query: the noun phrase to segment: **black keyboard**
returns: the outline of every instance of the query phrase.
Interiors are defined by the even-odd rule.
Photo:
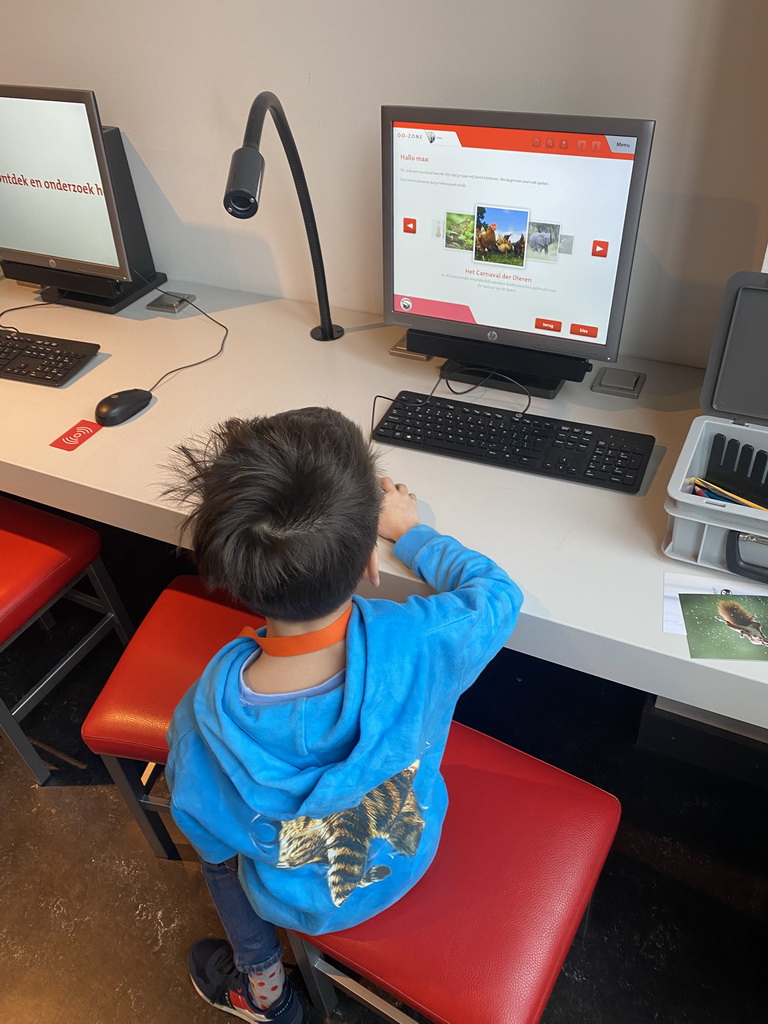
[[[462,401],[404,391],[399,394],[371,434],[377,441],[471,461],[570,480],[628,493],[636,493],[640,488],[656,438],[648,435],[562,420],[552,417],[518,413]]]
[[[0,328],[0,379],[11,379],[58,388],[67,383],[98,353],[100,346],[94,343],[54,338],[17,332]]]

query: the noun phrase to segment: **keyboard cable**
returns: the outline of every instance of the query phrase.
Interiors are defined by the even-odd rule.
[[[488,369],[484,367],[477,367],[470,364],[462,364],[456,367],[456,371],[451,371],[445,376],[439,376],[432,388],[424,400],[407,404],[415,406],[422,406],[428,403],[435,392],[441,380],[445,380],[446,386],[451,393],[458,396],[466,395],[483,386],[491,379],[500,378],[514,384],[522,390],[528,398],[523,409],[514,415],[523,416],[528,412],[532,401],[532,396],[529,390],[517,380],[496,370],[488,370],[487,375],[480,381],[461,391],[457,391],[451,384],[450,377],[452,372],[462,372],[468,369],[478,369],[482,371]],[[372,406],[370,433],[371,438],[375,427],[375,417],[376,403],[379,399],[394,402],[393,398],[383,395],[374,395]]]

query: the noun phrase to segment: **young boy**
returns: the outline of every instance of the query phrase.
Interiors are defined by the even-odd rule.
[[[495,563],[419,522],[416,499],[404,485],[377,478],[375,460],[358,427],[333,409],[311,408],[222,424],[202,446],[177,449],[186,481],[176,492],[196,505],[188,520],[192,550],[203,579],[212,587],[222,587],[267,620],[266,629],[233,640],[219,652],[179,704],[170,727],[168,773],[174,819],[201,856],[203,874],[230,941],[204,937],[189,950],[189,971],[196,989],[207,1002],[246,1020],[300,1024],[302,1007],[283,971],[275,925],[314,934],[355,926],[397,901],[427,871],[436,850],[448,799],[439,768],[455,704],[511,634],[523,598],[518,588]],[[377,535],[395,542],[394,555],[438,593],[428,597],[412,596],[403,604],[353,595],[363,578],[378,586]]]

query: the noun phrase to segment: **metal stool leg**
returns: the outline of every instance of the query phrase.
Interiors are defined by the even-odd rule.
[[[55,617],[48,611],[41,614],[37,620],[39,626],[46,631],[50,631],[55,625]]]
[[[14,718],[11,712],[4,702],[0,701],[0,734],[5,736],[16,750],[39,784],[44,784],[52,774],[46,766]]]
[[[288,935],[291,946],[314,1006],[321,1012],[328,1016],[337,1002],[337,988],[342,990],[366,1007],[373,1010],[377,1015],[394,1024],[415,1024],[415,1019],[412,1015],[405,1013],[378,995],[349,974],[325,960],[321,951],[294,933],[289,931]]]
[[[295,933],[289,931],[287,935],[299,969],[314,1007],[325,1016],[329,1016],[338,1002],[338,995],[333,985],[326,976],[316,969],[314,962],[318,955],[318,951]]]
[[[160,817],[159,811],[150,806],[150,802],[142,780],[142,762],[105,755],[101,755],[103,761],[156,857],[163,859],[181,860],[181,855]],[[156,802],[155,807],[162,806]]]
[[[134,627],[130,620],[114,585],[103,564],[101,558],[97,558],[88,568],[88,575],[99,597],[107,609],[111,610],[114,617],[114,627],[123,646],[127,645],[134,632]]]

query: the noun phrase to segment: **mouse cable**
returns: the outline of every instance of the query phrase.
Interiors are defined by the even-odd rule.
[[[230,329],[194,302],[187,300],[187,304],[194,307],[211,321],[223,330],[224,335],[218,348],[212,355],[208,355],[203,359],[199,359],[195,362],[187,362],[181,367],[174,367],[157,380],[147,391],[153,391],[162,384],[165,379],[181,370],[187,370],[191,367],[198,367],[222,354],[224,348],[224,344]],[[10,306],[0,312],[0,320],[8,313],[12,313],[19,309],[40,309],[44,306],[52,306],[62,304],[57,302],[29,302],[23,306]],[[7,326],[0,329],[4,331],[13,331],[17,334],[23,333],[16,327]],[[135,270],[136,275],[144,282],[148,284],[145,277],[139,270]],[[163,289],[156,286],[156,291],[161,292],[165,295],[173,295],[173,292],[167,292]]]
[[[407,405],[420,406],[427,404],[437,388],[441,380],[444,380],[449,391],[458,396],[470,393],[477,388],[482,386],[492,378],[502,378],[517,385],[527,395],[527,400],[523,409],[514,415],[521,416],[528,412],[532,401],[532,396],[529,390],[517,380],[494,370],[489,370],[486,376],[480,381],[461,391],[455,390],[450,381],[451,371],[445,377],[439,376],[426,398],[415,402],[404,403]],[[395,400],[387,396],[375,394],[372,405],[370,435],[372,438],[375,422],[376,402],[380,399],[391,402]],[[456,372],[466,367],[458,367]]]
[[[36,303],[27,304],[8,308],[0,312],[0,320],[7,314],[19,310],[30,308],[43,308],[47,306],[61,305],[57,303],[48,303],[34,302]],[[18,333],[22,333],[16,326],[2,326],[2,330],[10,330]]]
[[[152,392],[165,380],[174,373],[206,363],[218,357],[223,352],[229,331],[228,327],[216,319],[191,300],[187,300],[188,304],[214,323],[221,327],[224,331],[218,350],[207,357],[190,363],[178,366],[164,373],[147,391]],[[178,294],[155,286],[155,290],[163,294],[174,296]],[[131,270],[146,283],[150,283],[139,271]]]

